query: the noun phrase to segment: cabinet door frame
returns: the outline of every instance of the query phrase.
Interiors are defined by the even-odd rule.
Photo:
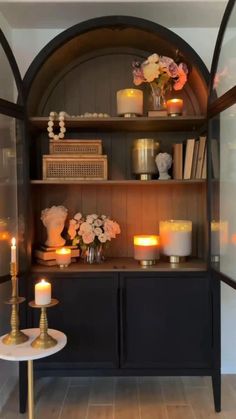
[[[216,352],[215,358],[218,360],[218,355],[219,351],[218,344],[219,342],[216,338],[216,334],[219,330],[218,325],[219,318],[216,316],[220,306],[216,306],[214,293],[212,289],[212,283],[208,272],[187,272],[165,273],[146,273],[142,274],[138,273],[121,273],[120,286],[120,364],[121,370],[130,369],[145,369],[145,371],[152,369],[163,375],[169,374],[182,375],[197,375],[197,372],[203,371],[203,375],[211,375],[211,371],[215,363],[212,359],[213,352]],[[205,297],[205,303],[209,305],[208,319],[209,325],[209,332],[208,361],[204,361],[201,366],[197,366],[197,363],[192,365],[190,361],[190,365],[176,366],[171,363],[167,366],[166,362],[161,365],[162,361],[158,362],[150,362],[150,364],[142,360],[135,365],[127,361],[127,335],[126,324],[127,320],[126,313],[126,306],[128,303],[126,299],[127,286],[126,281],[136,277],[139,281],[139,278],[145,280],[154,279],[158,280],[173,279],[173,281],[177,281],[182,278],[191,281],[192,279],[196,281],[197,279],[207,281],[206,288],[207,294]],[[216,320],[212,320],[214,316]]]

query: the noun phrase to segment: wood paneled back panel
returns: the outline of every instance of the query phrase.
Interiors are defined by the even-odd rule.
[[[33,243],[37,245],[44,242],[46,238],[46,230],[40,219],[41,210],[54,205],[63,205],[69,210],[68,219],[72,217],[76,212],[80,211],[86,215],[90,213],[106,214],[119,223],[121,227],[121,235],[111,241],[110,249],[107,251],[108,255],[116,257],[129,257],[133,255],[133,234],[145,234],[158,233],[158,224],[160,220],[171,219],[187,219],[192,220],[193,224],[193,256],[201,257],[205,257],[206,249],[206,238],[204,234],[206,218],[205,195],[205,184],[201,183],[197,184],[142,185],[138,186],[128,185],[121,186],[111,185],[32,185],[33,215],[33,222],[34,228],[33,239]]]
[[[88,54],[78,59],[65,68],[58,74],[56,74],[53,80],[46,90],[42,92],[42,99],[38,106],[37,115],[46,116],[53,110],[58,112],[63,110],[72,115],[82,114],[86,112],[96,113],[105,112],[113,116],[117,116],[116,97],[116,92],[121,89],[128,88],[134,88],[132,73],[132,61],[135,59],[142,61],[149,55],[143,56],[137,55],[136,50],[132,53],[130,49],[119,54],[120,49],[109,49]],[[184,113],[190,115],[196,115],[201,113],[196,94],[190,83],[187,83],[182,91],[169,93],[167,97],[182,97],[184,100]],[[144,115],[151,108],[150,95],[150,88],[148,83],[144,83],[136,88],[143,89],[144,97]]]

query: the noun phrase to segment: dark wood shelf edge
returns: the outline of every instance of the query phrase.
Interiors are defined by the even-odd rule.
[[[81,180],[58,179],[54,180],[31,180],[31,185],[51,185],[49,184],[63,185],[70,184],[81,185],[85,184],[86,185],[134,185],[138,186],[155,185],[165,185],[182,184],[180,185],[187,184],[202,184],[206,183],[206,179],[201,179],[179,180],[172,179],[168,180],[150,180],[146,181],[136,180]]]
[[[132,258],[109,258],[101,264],[86,264],[81,261],[72,264],[67,268],[61,269],[56,266],[49,267],[40,265],[32,265],[31,269],[32,273],[43,274],[57,274],[65,276],[76,274],[80,272],[86,273],[87,272],[93,273],[100,272],[146,272],[152,273],[153,272],[157,272],[161,273],[167,272],[171,273],[178,272],[203,272],[207,271],[207,264],[204,260],[200,259],[190,259],[185,262],[177,264],[170,264],[169,262],[159,261],[156,264],[146,268],[144,268],[136,261]]]
[[[189,116],[165,117],[145,117],[147,116],[130,118],[117,117],[101,118],[74,118],[70,117],[65,120],[66,129],[73,129],[78,128],[82,130],[84,129],[93,131],[95,129],[99,129],[107,131],[114,131],[123,130],[128,132],[135,131],[151,131],[155,130],[160,131],[172,131],[173,129],[181,131],[188,130],[194,130],[202,126],[206,121],[206,117],[203,115],[187,115]],[[30,117],[29,119],[30,129],[45,130],[46,133],[48,117]]]

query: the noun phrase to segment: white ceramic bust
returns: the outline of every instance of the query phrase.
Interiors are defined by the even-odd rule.
[[[172,158],[170,154],[166,153],[160,153],[156,156],[155,160],[159,173],[159,178],[157,179],[164,180],[170,179],[170,174],[169,176],[168,171],[171,167],[172,163]]]
[[[68,211],[64,206],[53,206],[42,210],[41,215],[41,219],[43,223],[47,230],[47,239],[45,245],[49,247],[60,247],[65,244],[65,240],[61,236],[62,231],[63,231]]]

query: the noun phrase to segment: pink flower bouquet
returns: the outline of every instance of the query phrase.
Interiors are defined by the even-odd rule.
[[[155,53],[150,56],[142,63],[138,61],[134,61],[132,64],[133,72],[133,80],[136,87],[144,82],[147,82],[151,84],[151,87],[159,88],[162,93],[173,88],[175,90],[181,90],[185,84],[187,80],[188,69],[186,64],[182,62],[177,65],[173,59],[165,56],[160,56]]]
[[[97,214],[91,214],[83,217],[81,213],[76,213],[74,218],[69,221],[68,233],[72,241],[73,245],[79,245],[82,251],[86,251],[87,247],[93,246],[94,248],[98,246],[102,246],[111,241],[111,239],[116,238],[116,235],[120,234],[120,228],[119,224],[111,219],[105,215],[98,216]]]

